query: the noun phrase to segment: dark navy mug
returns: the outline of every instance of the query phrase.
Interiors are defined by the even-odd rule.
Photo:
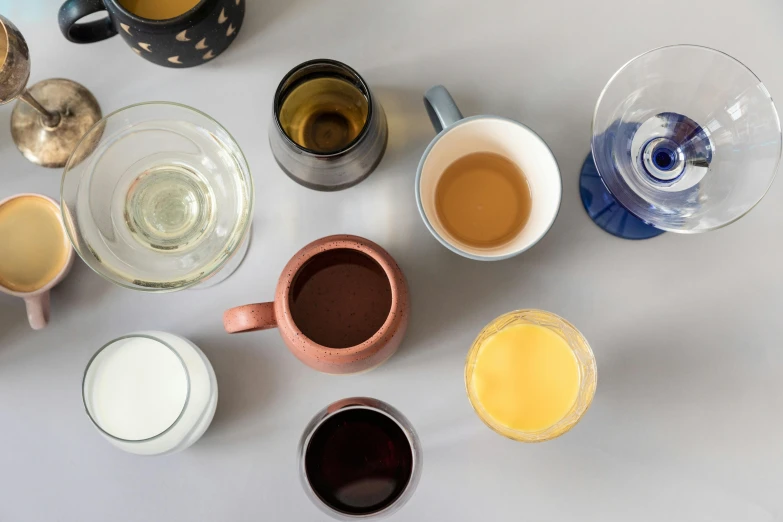
[[[120,34],[135,53],[158,65],[181,68],[195,66],[210,61],[224,51],[237,36],[243,20],[246,0],[201,0],[189,10],[172,18],[159,20],[143,18],[129,11],[117,0],[67,0],[59,10],[59,25],[67,40],[77,43],[93,43]],[[108,17],[97,21],[78,23],[83,17],[101,11],[108,11]]]

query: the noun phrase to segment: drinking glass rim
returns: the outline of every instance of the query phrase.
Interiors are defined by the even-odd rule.
[[[167,101],[147,101],[133,104],[118,109],[103,117],[86,131],[84,135],[79,139],[64,168],[61,179],[60,196],[60,210],[68,237],[74,249],[90,269],[104,279],[121,287],[139,291],[163,293],[183,290],[194,287],[222,269],[246,240],[251,226],[254,206],[254,184],[251,170],[243,151],[234,137],[222,124],[204,112],[185,104]],[[224,132],[235,146],[247,171],[247,176],[241,176],[247,181],[248,197],[247,213],[245,217],[241,239],[230,255],[224,259],[210,271],[184,285],[167,289],[134,285],[110,277],[94,268],[91,263],[87,262],[71,232],[72,225],[65,211],[64,199],[65,179],[71,167],[71,160],[84,142],[95,128],[108,122],[111,117],[128,110],[149,105],[156,105],[180,108],[192,112],[205,118],[213,123]],[[80,162],[87,158],[81,158]]]
[[[571,430],[582,418],[591,405],[597,384],[597,366],[592,348],[578,329],[565,319],[554,313],[539,309],[521,309],[505,313],[494,319],[483,328],[472,344],[467,354],[464,371],[465,388],[471,406],[481,421],[495,432],[507,438],[520,442],[533,443],[544,442],[557,438]],[[545,429],[536,431],[522,431],[513,429],[496,422],[483,407],[474,392],[471,383],[477,355],[481,347],[488,338],[515,324],[538,324],[525,317],[536,314],[561,323],[576,336],[587,353],[588,361],[586,365],[582,364],[571,342],[564,338],[577,360],[580,374],[579,390],[573,405],[563,417],[551,426]],[[496,330],[495,325],[504,320],[511,321]],[[583,366],[591,372],[586,376]],[[551,330],[549,326],[539,325]]]
[[[411,423],[399,410],[384,401],[367,397],[352,397],[333,402],[315,414],[306,427],[300,439],[298,451],[300,480],[307,495],[315,505],[334,517],[344,520],[367,519],[385,516],[401,508],[410,498],[415,490],[421,475],[422,465],[422,450],[420,440]],[[352,514],[337,510],[321,499],[310,484],[307,476],[305,464],[306,455],[309,444],[314,434],[326,421],[339,413],[356,409],[375,411],[383,415],[394,422],[402,431],[408,441],[411,451],[411,472],[405,487],[396,499],[390,504],[376,512],[361,514]]]
[[[625,62],[610,78],[601,90],[594,109],[591,124],[591,137],[590,144],[591,154],[595,157],[596,153],[594,143],[596,120],[601,103],[608,89],[615,79],[633,62],[649,54],[671,48],[686,48],[697,49],[711,52],[721,55],[738,64],[755,79],[762,88],[772,107],[778,130],[781,134],[781,125],[779,115],[774,100],[762,80],[744,63],[730,54],[711,47],[702,45],[680,43],[682,44],[671,44],[653,48],[639,54]],[[757,201],[744,212],[727,222],[710,227],[699,229],[671,229],[657,224],[647,223],[661,230],[682,234],[694,234],[708,232],[723,228],[737,221],[746,215],[757,206],[770,190],[776,176],[774,173],[768,185]],[[605,183],[601,175],[598,163],[594,161],[600,179],[607,191],[621,207],[634,216],[638,217],[621,202]],[[782,148],[781,146],[773,172],[777,173],[780,165]]]
[[[85,368],[82,381],[82,399],[86,414],[94,425],[100,432],[117,441],[137,444],[147,442],[158,439],[167,433],[177,425],[182,418],[190,402],[191,390],[191,384],[190,375],[184,360],[180,355],[170,344],[163,340],[146,333],[137,333],[135,334],[127,334],[114,339],[103,345],[89,360]],[[177,358],[181,364],[186,378],[186,396],[181,411],[171,425],[159,433],[150,437],[143,439],[124,439],[110,433],[102,428],[90,412],[85,394],[85,386],[88,373],[94,361],[106,348],[119,341],[133,338],[144,338],[152,340],[163,345],[171,351]]]
[[[273,97],[273,119],[277,129],[287,143],[294,146],[298,150],[312,157],[324,159],[332,159],[347,154],[356,147],[369,132],[370,122],[373,115],[373,106],[374,98],[368,84],[360,74],[350,66],[337,60],[324,58],[309,60],[298,64],[285,74],[278,85]],[[292,75],[306,67],[318,64],[327,64],[346,69],[359,80],[366,94],[368,105],[368,111],[362,129],[354,139],[342,148],[334,152],[322,153],[298,144],[283,129],[279,119],[278,105],[282,106],[283,101],[281,98],[284,84]]]

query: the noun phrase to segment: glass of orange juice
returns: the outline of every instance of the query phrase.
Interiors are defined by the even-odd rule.
[[[524,442],[540,442],[553,439],[570,430],[580,419],[592,402],[597,383],[596,362],[591,348],[583,336],[574,326],[555,314],[540,310],[518,310],[500,316],[485,327],[474,342],[468,354],[465,369],[465,381],[469,400],[481,420],[496,432],[513,440]]]

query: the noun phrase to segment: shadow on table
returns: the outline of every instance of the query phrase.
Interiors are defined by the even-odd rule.
[[[652,312],[643,325],[628,324],[620,327],[607,339],[601,340],[600,349],[596,348],[599,379],[596,399],[608,407],[628,412],[649,407],[656,409],[679,408],[687,401],[704,396],[706,383],[722,379],[732,374],[732,360],[721,357],[715,350],[721,343],[719,338],[708,341],[709,337],[720,337],[700,331],[684,322],[667,320],[666,314],[655,317]],[[715,330],[724,330],[724,335],[731,335],[730,327],[715,325]],[[662,327],[653,329],[649,326],[653,320],[658,321]]]
[[[214,419],[204,437],[205,441],[215,438],[233,438],[232,434],[239,431],[237,427],[263,417],[262,413],[279,385],[276,379],[275,365],[270,364],[264,350],[259,348],[257,341],[251,336],[219,334],[215,335],[194,336],[192,340],[204,352],[214,368],[218,384],[219,396],[218,405]]]
[[[25,310],[25,306],[23,300],[6,294],[0,294],[0,357],[2,357],[3,347],[11,344],[13,340],[21,336],[25,329],[29,329],[29,326]]]
[[[411,198],[413,194],[413,183],[419,162],[427,146],[437,134],[427,115],[423,101],[425,89],[414,89],[372,84],[372,71],[363,74],[369,83],[372,90],[383,107],[387,118],[389,133],[389,139],[386,152],[381,167],[396,170],[396,174],[409,177],[411,185]],[[473,110],[480,105],[477,100],[460,96],[460,107],[466,107],[464,115],[471,115]],[[407,169],[394,169],[401,164],[406,165]]]
[[[371,88],[384,110],[387,120],[389,134],[387,148],[382,162],[379,166],[378,173],[386,172],[393,177],[403,176],[410,180],[410,197],[413,198],[413,183],[417,166],[426,146],[434,138],[435,133],[428,119],[422,103],[423,93],[413,89],[407,89],[370,84]]]
[[[67,324],[75,318],[93,313],[93,308],[104,299],[106,294],[111,288],[111,284],[96,274],[77,257],[69,275],[61,282],[51,290],[51,308],[48,329],[60,324]],[[23,299],[0,293],[0,348],[12,338],[27,332],[31,332],[26,313],[26,308]]]
[[[378,175],[392,177],[409,186],[410,198],[398,203],[398,211],[416,215],[412,233],[392,236],[385,246],[402,267],[409,284],[412,310],[408,333],[398,353],[388,364],[417,364],[434,357],[453,357],[455,349],[464,355],[481,328],[497,316],[514,309],[544,307],[538,298],[547,292],[538,275],[540,269],[565,260],[584,240],[585,229],[593,226],[585,214],[578,199],[576,171],[563,172],[564,193],[558,217],[547,235],[534,247],[512,259],[496,262],[483,262],[466,259],[447,250],[428,232],[418,215],[414,194],[415,175],[422,154],[436,134],[423,106],[424,89],[419,90],[373,85],[373,90],[384,107],[389,123],[389,145]],[[460,92],[451,92],[465,115],[481,113],[481,100],[467,98]],[[464,341],[460,346],[442,346],[443,332],[459,330]],[[502,304],[513,302],[512,308]]]
[[[454,350],[466,355],[471,343],[485,325],[497,316],[515,309],[546,307],[541,297],[547,294],[546,283],[539,276],[540,269],[547,268],[549,281],[553,277],[549,265],[570,254],[574,246],[574,229],[582,226],[579,222],[586,219],[583,212],[561,212],[549,233],[533,248],[511,259],[492,262],[476,261],[461,257],[442,246],[426,229],[422,222],[411,238],[405,238],[406,245],[390,245],[390,249],[404,271],[409,283],[412,313],[407,336],[395,358],[402,364],[438,356],[438,350],[445,351],[442,356],[452,356]],[[463,341],[460,346],[448,347],[440,346],[444,331],[462,331]]]
[[[749,338],[737,333],[736,309],[719,304],[701,309],[689,305],[685,296],[677,311],[651,311],[643,323],[620,325],[610,338],[604,339],[596,353],[598,368],[598,386],[593,406],[584,419],[584,430],[592,430],[592,436],[611,445],[613,439],[618,444],[645,443],[660,448],[676,445],[697,448],[702,455],[731,455],[741,446],[752,448],[758,454],[775,451],[780,442],[775,430],[759,428],[767,423],[774,425],[778,408],[768,392],[778,377],[774,372],[775,348],[757,340],[746,342]],[[608,423],[612,425],[611,433],[602,432]]]

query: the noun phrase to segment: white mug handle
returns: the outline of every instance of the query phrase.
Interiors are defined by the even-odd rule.
[[[24,298],[29,323],[32,329],[39,330],[43,328],[48,324],[50,313],[50,293],[48,290],[42,293]]]

